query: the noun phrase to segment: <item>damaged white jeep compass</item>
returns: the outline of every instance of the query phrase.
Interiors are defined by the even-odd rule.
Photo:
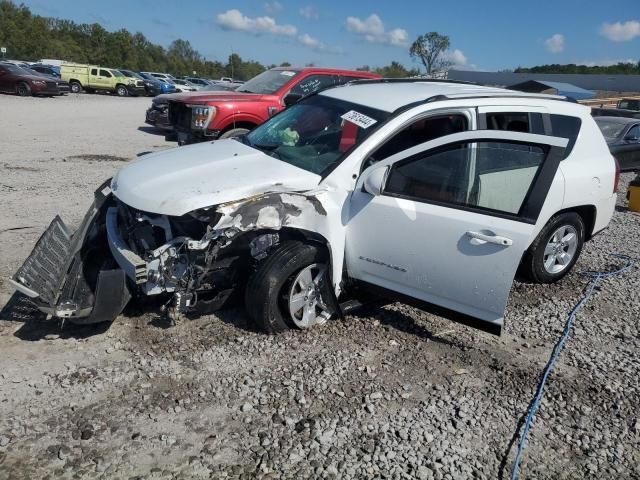
[[[440,315],[499,334],[507,299],[516,271],[536,282],[553,282],[566,275],[579,257],[584,242],[608,225],[615,207],[617,182],[616,164],[588,109],[565,99],[441,81],[377,80],[356,82],[310,95],[239,139],[220,140],[148,155],[133,161],[95,192],[95,201],[74,234],[56,217],[11,282],[45,313],[81,324],[114,320],[132,297],[165,295],[165,310],[172,316],[221,307],[233,292],[243,293],[248,314],[257,327],[273,333],[290,327],[307,328],[342,314],[340,302],[356,292],[371,291],[434,311]]]

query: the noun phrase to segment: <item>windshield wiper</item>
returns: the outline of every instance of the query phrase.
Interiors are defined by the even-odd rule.
[[[251,146],[261,150],[272,151],[278,148],[281,145],[273,144],[256,144],[252,143]]]
[[[266,153],[269,155],[279,159],[283,159],[280,153],[275,150],[280,147],[280,145],[274,144],[257,144],[251,143],[250,146]]]

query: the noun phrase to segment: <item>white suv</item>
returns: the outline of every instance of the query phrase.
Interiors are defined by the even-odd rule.
[[[342,314],[340,301],[364,290],[407,302],[491,332],[500,333],[509,290],[518,269],[532,281],[548,283],[563,278],[575,263],[585,242],[610,223],[616,200],[617,174],[615,162],[587,108],[558,97],[523,93],[451,82],[374,80],[356,82],[310,95],[267,121],[242,138],[217,141],[151,154],[131,162],[96,192],[96,198],[78,232],[72,235],[57,216],[13,280],[14,285],[48,313],[80,323],[113,320],[132,296],[167,295],[167,310],[173,315],[219,308],[236,292],[243,292],[248,313],[257,326],[271,333],[292,327],[307,328]]]

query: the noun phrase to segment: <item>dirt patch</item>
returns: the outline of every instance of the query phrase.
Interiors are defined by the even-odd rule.
[[[7,170],[19,171],[38,172],[42,170],[42,169],[34,167],[21,166],[17,165],[10,165],[6,163],[2,166]]]
[[[124,162],[130,159],[124,157],[106,154],[80,154],[66,157],[66,160],[84,160],[89,161],[112,162]]]

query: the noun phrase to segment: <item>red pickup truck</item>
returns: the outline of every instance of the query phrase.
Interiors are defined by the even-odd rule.
[[[380,79],[380,75],[368,72],[321,68],[300,68],[280,67],[263,72],[233,91],[210,92],[186,96],[178,96],[169,99],[169,121],[175,131],[174,136],[181,145],[215,139],[229,138],[243,135],[286,107],[295,103],[303,97],[320,89],[342,84],[359,79]]]

